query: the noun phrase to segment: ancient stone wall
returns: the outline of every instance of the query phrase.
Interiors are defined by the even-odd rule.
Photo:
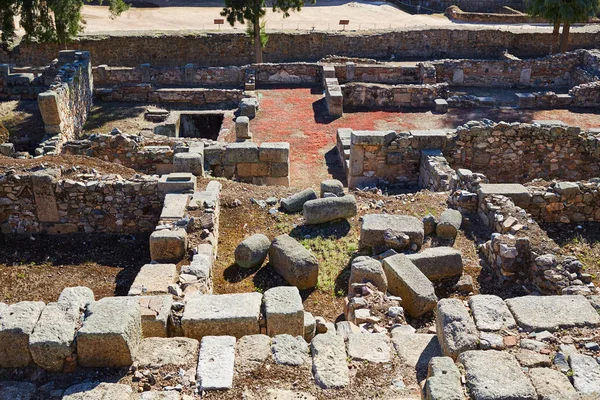
[[[532,197],[531,203],[526,210],[537,220],[550,223],[567,223],[600,222],[600,180],[597,178],[587,181],[571,182],[556,182],[546,186],[541,186],[533,183],[528,188]]]
[[[439,84],[405,85],[392,85],[357,83],[348,83],[342,86],[343,100],[344,110],[396,110],[403,107],[410,108],[433,108],[435,98],[448,98],[448,85],[444,83]]]
[[[23,72],[11,71],[9,64],[0,64],[0,100],[18,100],[25,99],[29,100],[37,98],[38,94],[47,90],[48,86],[45,82],[43,75],[38,76],[37,74],[30,72]]]
[[[334,64],[335,72],[335,76],[341,83],[352,82],[391,84],[410,83],[414,84],[418,83],[422,83],[419,76],[418,67],[408,66],[383,65],[377,64],[373,65],[363,64],[357,64],[350,62],[343,65],[339,64]]]
[[[511,0],[507,1],[493,0],[408,0],[408,4],[412,5],[413,9],[419,6],[423,7],[426,9],[444,12],[450,6],[455,5],[465,11],[487,13],[496,12],[507,6],[520,10],[525,10],[525,2],[522,0]],[[403,0],[402,2],[407,3]]]
[[[158,190],[158,177],[142,176],[131,179],[123,179],[117,176],[86,176],[62,177],[59,170],[49,170],[27,174],[8,173],[0,176],[0,224],[3,234],[48,233],[52,234],[82,232],[134,233],[139,232],[151,232],[158,221],[162,205]]]
[[[48,91],[41,93],[38,97],[38,102],[43,120],[45,125],[46,137],[36,152],[37,154],[54,153],[59,152],[62,145],[65,141],[74,139],[79,135],[86,120],[92,104],[93,88],[93,80],[91,72],[91,60],[88,52],[60,51],[58,61],[60,69]]]
[[[244,94],[241,89],[220,89],[198,88],[155,88],[153,84],[146,83],[140,84],[125,84],[117,86],[113,88],[98,88],[93,92],[97,100],[104,101],[141,102],[154,104],[161,103],[182,103],[198,105],[218,105],[224,107],[237,107]]]
[[[344,56],[388,59],[392,56],[403,58],[437,59],[442,58],[497,58],[505,50],[520,57],[539,57],[547,54],[552,41],[551,32],[541,33],[537,30],[491,29],[465,26],[448,28],[427,28],[402,31],[387,31],[366,33],[354,32],[306,32],[290,33],[274,32],[269,34],[269,41],[263,54],[266,62],[316,61],[331,54]],[[145,63],[164,66],[182,66],[192,62],[199,65],[212,66],[246,65],[253,62],[254,56],[250,40],[244,33],[222,33],[163,34],[147,33],[124,34],[120,36],[83,36],[69,45],[69,48],[88,50],[97,65],[125,66],[136,67]],[[10,53],[0,51],[0,62],[16,64],[22,66],[44,66],[49,64],[58,51],[58,46],[49,44],[23,43]],[[570,39],[570,49],[595,48],[600,42],[600,30],[589,29],[584,32],[572,32]]]
[[[452,5],[445,10],[445,15],[450,19],[454,21],[489,23],[503,24],[540,23],[544,23],[547,22],[540,18],[533,18],[527,14],[516,11],[511,13],[491,12],[477,12],[463,11],[457,5]]]
[[[438,149],[427,149],[425,150],[421,150],[421,160],[419,174],[419,188],[437,192],[449,191],[456,186],[458,177],[455,171],[450,166],[440,150]]]

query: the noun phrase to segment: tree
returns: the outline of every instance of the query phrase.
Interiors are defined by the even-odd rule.
[[[527,0],[528,13],[534,17],[540,17],[547,20],[554,25],[553,36],[557,37],[560,25],[564,25],[560,39],[560,43],[559,52],[566,52],[568,48],[569,33],[571,24],[579,22],[587,22],[590,17],[594,17],[600,10],[600,0]]]
[[[61,48],[66,49],[67,42],[83,30],[85,23],[82,17],[81,12],[84,3],[92,0],[0,0],[0,20],[2,32],[2,44],[6,50],[16,37],[16,31],[14,21],[17,16],[25,32],[24,40],[42,42],[58,42]],[[108,0],[109,10],[111,18],[115,18],[130,7],[122,0]]]
[[[237,23],[243,24],[247,22],[253,31],[253,41],[256,63],[263,63],[262,50],[266,41],[266,37],[264,33],[264,26],[260,20],[266,15],[266,0],[225,0],[225,6],[220,14],[225,17],[232,27]],[[275,12],[282,12],[284,17],[288,17],[290,11],[301,11],[302,6],[305,4],[305,0],[273,0],[272,9]],[[315,4],[317,0],[308,0],[311,4]]]

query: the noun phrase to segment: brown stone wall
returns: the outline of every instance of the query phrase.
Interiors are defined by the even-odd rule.
[[[565,182],[553,183],[547,186],[540,186],[533,184],[528,188],[532,197],[532,200],[527,210],[536,220],[552,223],[558,222],[565,223],[600,222],[600,187],[598,178],[589,181],[569,182]]]
[[[435,98],[448,98],[448,85],[445,83],[438,84],[398,85],[369,84],[363,83],[349,83],[342,86],[343,100],[344,110],[397,110],[401,108],[433,108]]]

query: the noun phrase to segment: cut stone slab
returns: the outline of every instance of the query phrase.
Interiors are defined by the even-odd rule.
[[[176,221],[184,217],[186,213],[187,206],[189,202],[190,198],[190,194],[174,194],[170,193],[165,195],[163,206],[160,217],[160,220]],[[181,154],[186,154],[184,153],[178,153]]]
[[[157,296],[141,296],[135,297],[138,301],[141,316],[142,330],[143,337],[168,337],[168,328],[171,311],[171,307],[173,303],[173,297],[170,295],[159,295]]]
[[[430,280],[440,280],[460,276],[463,271],[463,261],[461,252],[450,247],[441,246],[426,249],[420,253],[412,254],[407,256],[420,271]]]
[[[236,248],[234,253],[236,265],[247,269],[261,266],[267,256],[271,242],[267,236],[263,234],[255,234],[243,240]]]
[[[561,295],[559,296],[527,296],[508,299],[506,302],[520,327],[527,331],[540,331],[545,330],[552,331],[556,331],[562,328],[583,327],[596,327],[600,326],[600,316],[587,300],[582,295]]]
[[[352,333],[348,335],[347,350],[349,355],[352,359],[360,361],[368,361],[374,363],[386,363],[391,361],[390,343],[387,335],[382,334],[360,333]]]
[[[392,295],[400,296],[403,300],[402,305],[408,314],[414,317],[418,317],[432,310],[437,305],[437,297],[432,283],[403,253],[383,259],[383,266],[388,282],[388,290]]]
[[[477,329],[484,331],[499,331],[503,329],[512,329],[516,328],[516,323],[505,302],[500,297],[493,295],[475,295],[470,297],[469,303]]]
[[[205,336],[201,342],[198,363],[197,376],[198,387],[200,391],[221,390],[230,389],[233,383],[235,348],[236,338],[232,336]]]
[[[370,282],[378,288],[383,293],[387,292],[388,282],[381,262],[370,257],[366,256],[359,256],[352,261],[349,282],[349,293],[351,290],[352,283],[363,283]]]
[[[172,338],[144,338],[141,342],[137,353],[135,359],[140,369],[152,369],[167,366],[176,366],[185,369],[189,369],[192,364],[195,368],[195,364],[198,358],[199,342],[195,339],[180,337]]]
[[[531,197],[526,187],[520,184],[515,184],[501,183],[497,184],[485,183],[481,183],[479,186],[478,193],[480,200],[488,196],[497,195],[502,195],[512,199],[516,206],[523,208],[526,208],[529,204]]]
[[[262,143],[259,147],[259,161],[263,162],[276,163],[289,163],[289,154],[290,146],[288,142],[268,142]]]
[[[87,310],[85,319],[81,328],[77,334],[77,342],[78,364],[83,367],[122,367],[131,365],[141,342],[141,317],[137,299],[128,297],[113,297],[102,299],[89,305]]]
[[[281,206],[283,210],[287,213],[296,213],[302,211],[304,205],[307,201],[314,200],[318,198],[317,194],[314,190],[309,188],[304,190],[289,197],[281,200]]]
[[[308,350],[308,345],[301,335],[295,337],[288,334],[282,334],[273,337],[271,347],[274,361],[278,364],[293,366],[300,366],[308,363],[309,359]]]
[[[464,365],[466,373],[466,382],[473,400],[537,400],[537,395],[534,388],[529,379],[524,373],[514,356],[508,353],[494,350],[481,351],[475,350],[463,352],[458,359]]]
[[[171,284],[176,282],[178,277],[176,264],[145,264],[140,270],[130,288],[128,294],[129,296],[146,295],[151,295],[168,294],[168,286]]]
[[[196,191],[197,185],[197,179],[192,173],[188,173],[178,172],[179,173],[174,173],[162,175],[159,180],[158,185],[159,192],[166,194],[169,193],[192,193]]]
[[[318,279],[318,262],[315,256],[301,244],[288,235],[284,234],[276,237],[272,243],[269,252],[269,260],[275,271],[283,277],[290,284],[300,289],[308,289],[316,286]]]
[[[428,374],[425,386],[426,395],[426,399],[431,400],[463,400],[464,398],[461,382],[461,375],[453,360],[448,357],[433,357],[429,363]]]
[[[166,229],[155,231],[150,235],[150,246],[151,260],[159,262],[179,262],[184,257],[187,247],[187,234],[185,229],[176,229],[172,230]]]
[[[170,391],[151,391],[140,393],[134,394],[133,399],[131,400],[181,400],[181,396],[179,392],[172,390]]]
[[[406,333],[401,330],[392,329],[392,342],[399,357],[408,365],[416,369],[426,373],[427,368],[430,361],[433,357],[442,357],[442,351],[437,336],[433,334]]]
[[[265,311],[267,323],[267,335],[272,336],[283,334],[288,334],[294,336],[304,336],[304,310],[301,297],[298,288],[293,287],[275,287],[265,291],[263,299],[265,306]]]
[[[357,215],[357,207],[356,198],[350,195],[339,197],[335,197],[321,198],[305,202],[303,206],[303,213],[305,220],[305,224],[320,224],[342,219],[347,219]]]
[[[227,335],[239,338],[246,335],[260,334],[259,320],[262,298],[261,293],[241,293],[239,294],[205,295],[194,297],[187,302],[181,322],[184,336],[200,340],[205,336],[214,336]]]
[[[33,400],[36,393],[36,385],[32,383],[27,382],[7,381],[0,381],[0,400]]]
[[[443,299],[438,302],[436,309],[436,325],[438,337],[444,356],[450,357],[454,360],[464,351],[477,349],[479,341],[479,334],[472,319],[462,301],[458,299]]]
[[[235,365],[238,370],[251,370],[259,367],[271,356],[271,338],[268,336],[260,334],[256,335],[248,335],[241,338],[236,345],[236,350]]]
[[[409,237],[409,241],[406,247],[409,248],[414,244],[417,250],[422,246],[424,235],[424,227],[423,222],[415,217],[399,215],[379,214],[364,215],[362,222],[359,245],[360,249],[385,247],[385,242],[386,232],[397,236],[403,234]]]
[[[549,356],[542,354],[536,352],[531,350],[525,349],[520,349],[515,355],[517,359],[522,366],[526,368],[545,367],[550,367],[552,363]]]
[[[75,336],[77,329],[80,325],[82,319],[82,315],[79,308],[76,304],[64,303],[49,303],[43,310],[33,332],[29,338],[29,347],[34,363],[48,371],[59,372],[63,370],[64,359],[74,353],[75,349]]]
[[[0,368],[21,368],[26,367],[31,363],[32,359],[29,348],[29,343],[30,337],[45,305],[41,302],[24,301],[9,306],[0,316]]]
[[[91,303],[95,301],[94,293],[90,288],[84,287],[71,287],[63,289],[58,299],[58,303],[68,303],[73,304],[80,309],[83,310]]]
[[[311,343],[311,351],[313,364],[312,369],[316,384],[322,388],[326,389],[337,388],[343,388],[349,384],[349,372],[346,358],[345,343],[341,336],[329,334],[322,334],[315,337]]]
[[[594,393],[600,396],[600,365],[593,357],[577,353],[576,353],[569,356],[569,364],[573,373],[573,385],[578,392],[585,393]]]
[[[576,395],[576,392],[566,375],[558,371],[548,368],[534,368],[529,371],[529,376],[536,390],[539,400],[561,400]]]
[[[196,176],[204,176],[204,157],[203,152],[191,152],[183,152],[174,154],[173,159],[173,171],[177,173],[191,173]]]
[[[124,384],[94,382],[90,383],[88,382],[75,385],[67,388],[63,395],[62,400],[131,400],[133,392],[132,388],[128,385]]]

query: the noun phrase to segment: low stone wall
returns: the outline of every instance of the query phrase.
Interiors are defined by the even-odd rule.
[[[0,64],[0,100],[20,100],[24,99],[28,100],[37,99],[37,96],[48,89],[48,85],[45,84],[44,77],[30,72],[17,72],[11,71],[9,64]]]
[[[457,185],[458,177],[456,173],[450,166],[440,150],[434,149],[436,150],[421,150],[421,160],[419,174],[419,188],[437,192],[449,191],[450,190]]]
[[[349,83],[342,86],[343,100],[344,108],[348,110],[396,110],[400,108],[413,108],[430,109],[435,107],[434,100],[437,98],[448,98],[448,85],[444,83],[439,84],[401,85],[389,86],[391,85],[356,83]]]
[[[48,233],[57,234],[80,232],[134,233],[141,232],[151,232],[156,224],[163,204],[158,191],[158,177],[142,176],[127,180],[116,176],[99,176],[91,178],[87,176],[61,177],[60,170],[45,170],[28,174],[8,173],[0,176],[0,226],[4,234]]]
[[[449,7],[454,5],[465,11],[483,13],[496,12],[504,7],[508,6],[515,9],[521,10],[525,10],[525,4],[524,0],[472,0],[402,0],[400,3],[401,6],[407,3],[413,6],[413,8],[420,6],[425,7],[430,10],[436,10],[442,12]]]
[[[421,83],[418,67],[414,66],[397,66],[381,64],[357,64],[353,62],[349,62],[343,65],[334,64],[335,72],[335,76],[341,83],[354,82],[392,84],[414,84]]]
[[[182,103],[198,105],[217,105],[225,107],[237,107],[241,99],[245,97],[244,92],[240,89],[177,88],[156,88],[151,84],[141,83],[143,84],[125,84],[112,88],[99,88],[94,91],[95,98],[101,101],[145,102],[154,104],[161,103]]]
[[[48,91],[41,93],[38,97],[38,103],[45,126],[47,136],[38,148],[35,154],[56,154],[60,152],[60,148],[65,141],[74,139],[79,135],[86,120],[92,104],[93,82],[91,71],[91,62],[89,52],[60,51],[58,61],[60,69]]]
[[[528,187],[532,200],[527,210],[535,220],[551,223],[567,223],[600,222],[600,179],[596,178],[589,181],[571,182],[561,182],[553,183],[548,186],[538,186],[534,184]]]
[[[483,12],[466,12],[462,10],[456,5],[452,5],[445,10],[445,14],[451,21],[470,22],[505,24],[515,24],[538,23],[545,23],[548,22],[540,18],[533,18],[527,14],[519,12],[511,13]]]

